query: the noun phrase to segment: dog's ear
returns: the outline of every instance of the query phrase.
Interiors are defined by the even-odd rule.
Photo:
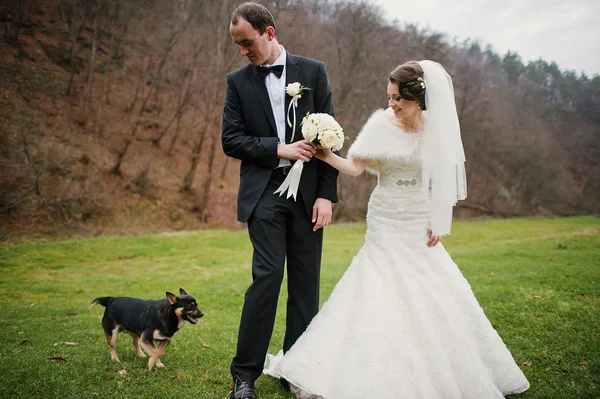
[[[180,295],[188,295],[184,289],[182,288],[180,288],[179,291]]]
[[[166,292],[166,296],[168,301],[170,305],[173,305],[177,303],[178,299],[178,297],[173,294],[169,292]]]

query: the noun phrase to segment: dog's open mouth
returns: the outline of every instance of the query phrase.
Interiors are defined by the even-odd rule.
[[[186,314],[185,316],[184,314],[185,319],[192,324],[197,324],[199,320],[199,319]]]

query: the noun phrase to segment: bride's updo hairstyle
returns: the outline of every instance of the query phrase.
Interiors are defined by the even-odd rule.
[[[426,110],[425,97],[426,88],[423,78],[423,70],[417,61],[409,61],[396,67],[388,76],[389,82],[398,84],[400,95],[403,98],[409,101],[418,101],[422,110]]]

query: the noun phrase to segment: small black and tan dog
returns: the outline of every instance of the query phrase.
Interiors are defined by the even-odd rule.
[[[159,368],[165,367],[160,359],[174,334],[182,327],[185,321],[195,325],[204,314],[198,309],[197,300],[180,288],[180,297],[176,296],[170,292],[166,292],[166,299],[158,300],[146,300],[128,297],[100,297],[93,300],[89,309],[98,304],[106,307],[102,322],[109,348],[111,360],[119,362],[116,352],[116,348],[118,333],[122,331],[128,332],[133,337],[133,343],[139,357],[146,357],[141,348],[145,350],[150,356],[147,366],[147,370],[151,370],[155,366]]]

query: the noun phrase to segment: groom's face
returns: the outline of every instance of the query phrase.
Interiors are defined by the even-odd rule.
[[[252,65],[261,65],[267,62],[271,54],[271,49],[272,39],[274,36],[274,29],[269,26],[263,34],[259,33],[249,22],[242,18],[238,18],[236,24],[230,24],[230,34],[235,43],[240,47],[241,55],[247,57],[249,61]]]

